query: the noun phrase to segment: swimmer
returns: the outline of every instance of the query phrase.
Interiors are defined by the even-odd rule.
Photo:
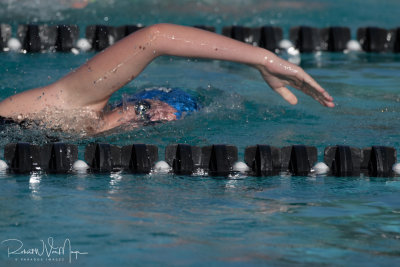
[[[279,94],[288,102],[293,105],[298,102],[297,98],[286,86],[291,86],[312,97],[322,105],[328,107],[334,107],[333,98],[312,78],[299,67],[284,60],[272,53],[262,48],[252,46],[218,34],[194,28],[169,24],[159,24],[146,27],[130,35],[96,55],[92,59],[54,83],[46,86],[29,90],[10,97],[0,102],[0,115],[5,120],[11,120],[17,123],[29,121],[48,128],[91,135],[107,131],[117,127],[130,125],[138,128],[144,120],[152,122],[177,120],[179,111],[172,105],[158,99],[142,99],[127,105],[116,106],[110,110],[107,104],[112,94],[139,75],[146,66],[157,57],[164,55],[232,61],[249,65],[258,69],[262,77],[273,90]]]

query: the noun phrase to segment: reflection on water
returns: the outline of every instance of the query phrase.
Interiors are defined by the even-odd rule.
[[[30,176],[29,181],[29,188],[31,191],[31,196],[32,200],[41,200],[40,193],[39,193],[41,178],[42,178],[40,174],[36,173],[34,173]]]
[[[80,250],[90,253],[76,264],[103,266],[126,265],[161,265],[166,263],[186,265],[199,264],[224,265],[233,263],[243,265],[322,265],[328,262],[333,265],[399,266],[400,214],[400,182],[399,178],[385,179],[320,177],[233,177],[229,179],[214,179],[206,177],[166,175],[94,174],[64,175],[14,175],[0,173],[0,236],[33,240],[47,239],[51,235],[78,243]],[[123,145],[134,143],[157,144],[161,152],[169,144],[178,142],[200,145],[227,143],[237,145],[241,154],[246,146],[265,143],[278,146],[302,143],[319,147],[321,161],[323,148],[328,145],[345,144],[360,147],[387,145],[400,148],[398,113],[400,75],[399,54],[343,54],[323,53],[319,56],[301,55],[301,65],[335,97],[336,109],[326,110],[300,93],[298,106],[288,106],[266,86],[256,71],[235,64],[160,57],[138,78],[115,95],[112,100],[119,100],[123,93],[134,93],[145,87],[158,86],[179,87],[197,94],[205,108],[183,120],[85,139],[38,129],[23,129],[18,126],[0,128],[0,148],[8,143],[22,141],[41,144],[57,140],[75,143],[82,147],[92,141]],[[104,0],[92,1],[83,9],[72,9],[69,1],[54,1],[0,0],[0,21],[10,23],[44,22],[57,23],[99,24],[120,25],[140,22],[147,25],[159,22],[171,22],[190,25],[205,24],[220,27],[233,24],[256,26],[273,23],[286,29],[301,24],[316,26],[347,25],[353,30],[365,24],[390,28],[398,25],[398,1],[352,1],[358,12],[348,6],[348,0],[330,1],[208,1],[118,1]],[[49,54],[23,55],[0,53],[3,70],[0,74],[0,99],[13,93],[52,82],[86,61],[92,54]],[[0,262],[8,264],[4,248],[0,246]]]
[[[119,130],[103,135],[83,139],[78,135],[69,134],[58,131],[44,131],[40,128],[24,129],[16,125],[0,128],[0,144],[23,141],[41,144],[59,140],[84,145],[93,141],[124,145],[135,143],[148,143],[158,145],[161,151],[167,145],[173,143],[187,143],[195,145],[206,145],[216,143],[229,143],[237,146],[241,152],[246,146],[265,143],[280,146],[302,143],[317,146],[321,152],[327,145],[345,144],[361,147],[377,145],[399,146],[398,131],[398,100],[400,96],[395,86],[400,82],[398,72],[400,67],[397,63],[398,55],[374,55],[373,63],[364,55],[350,55],[322,53],[323,67],[317,67],[313,55],[302,55],[302,66],[315,77],[335,98],[336,108],[329,110],[320,106],[311,99],[296,92],[300,103],[296,106],[289,106],[266,86],[256,71],[240,65],[207,61],[191,62],[179,59],[160,58],[150,65],[143,74],[130,84],[123,88],[112,97],[112,101],[119,101],[123,94],[131,94],[148,87],[170,85],[181,88],[197,96],[202,106],[201,110],[181,120],[124,131]],[[21,91],[28,87],[47,83],[47,76],[63,76],[55,65],[79,66],[91,54],[68,57],[64,55],[60,58],[55,56],[37,55],[24,64],[24,56],[18,57],[2,54],[3,62],[7,66],[21,65],[26,74],[20,74],[20,69],[9,69],[0,76],[1,84],[0,93],[4,98],[10,95],[10,89],[18,85]],[[175,73],[182,73],[182,78],[177,78]],[[375,62],[382,57],[382,62]]]
[[[123,264],[132,260],[128,255],[135,254],[135,262],[143,264],[169,260],[175,263],[178,259],[168,256],[179,250],[182,260],[188,263],[200,262],[206,258],[211,262],[222,263],[236,261],[247,263],[268,262],[272,264],[281,264],[289,262],[302,264],[309,263],[320,264],[327,261],[340,265],[355,257],[362,262],[376,261],[375,257],[379,254],[380,263],[384,265],[396,262],[399,253],[396,248],[400,237],[400,202],[396,195],[400,194],[400,179],[377,179],[322,177],[309,178],[303,177],[280,177],[231,179],[219,179],[165,175],[141,176],[115,173],[111,175],[89,175],[85,178],[66,176],[41,177],[33,175],[29,177],[11,177],[1,180],[0,195],[14,206],[2,204],[1,215],[4,223],[0,223],[0,231],[7,231],[8,236],[37,239],[58,232],[61,239],[65,235],[82,250],[95,256],[87,259],[89,263],[100,261],[107,265],[113,259],[114,264]],[[119,257],[111,257],[110,248],[117,248]],[[159,256],[155,259],[147,256],[155,253]],[[31,195],[41,202],[32,201]],[[9,225],[22,225],[16,229]],[[60,233],[59,225],[64,226]],[[3,252],[0,259],[5,260]]]

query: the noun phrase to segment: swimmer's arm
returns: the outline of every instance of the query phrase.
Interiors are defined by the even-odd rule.
[[[102,115],[100,119],[99,126],[96,130],[95,134],[101,133],[123,125],[129,124],[132,128],[136,128],[138,125],[134,122],[137,121],[137,116],[133,107],[128,106],[127,108],[120,107],[116,108],[113,110]]]
[[[196,57],[223,60],[236,62],[251,65],[259,70],[263,78],[270,86],[275,91],[291,104],[297,104],[297,97],[285,86],[290,86],[295,88],[312,97],[323,105],[329,107],[334,107],[333,98],[310,76],[301,68],[280,58],[273,53],[263,48],[257,47],[220,35],[206,31],[177,25],[162,24],[157,26],[159,31],[157,41],[159,41],[159,53],[169,55],[189,57]]]
[[[290,86],[300,90],[312,97],[323,105],[330,107],[334,106],[332,97],[314,80],[299,67],[288,62],[278,57],[274,54],[262,48],[256,47],[210,32],[189,27],[167,24],[159,24],[147,27],[132,34],[97,55],[78,69],[54,84],[60,88],[66,88],[65,103],[70,106],[85,107],[100,110],[105,106],[110,95],[139,75],[142,70],[155,58],[162,55],[168,55],[186,57],[203,58],[232,61],[250,65],[258,69],[267,83],[289,103],[296,104],[298,98],[285,86]]]

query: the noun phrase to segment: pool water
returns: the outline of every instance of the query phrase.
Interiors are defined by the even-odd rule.
[[[246,177],[220,178],[155,174],[147,175],[134,175],[123,173],[99,174],[49,175],[45,174],[17,175],[2,173],[0,180],[0,243],[0,265],[8,266],[33,265],[64,265],[75,264],[80,266],[183,265],[269,265],[276,266],[299,265],[328,265],[395,266],[400,264],[400,179],[363,177],[341,178],[325,176],[309,177]],[[222,143],[237,145],[241,160],[246,146],[258,144],[281,146],[296,144],[312,145],[318,147],[319,161],[323,161],[323,149],[330,145],[343,144],[362,148],[377,145],[392,146],[400,150],[400,54],[370,54],[362,53],[326,53],[301,55],[301,66],[334,96],[336,107],[330,110],[298,92],[299,104],[291,107],[267,87],[256,70],[235,63],[167,57],[158,58],[136,79],[113,96],[112,101],[117,101],[124,94],[155,86],[178,87],[199,97],[203,107],[200,111],[182,120],[124,132],[115,132],[106,136],[82,137],[35,129],[23,130],[16,126],[0,129],[0,148],[11,142],[26,141],[41,144],[51,141],[50,136],[79,145],[81,160],[85,145],[94,141],[121,145],[145,143],[158,145],[162,160],[164,148],[171,143],[186,143],[200,146]],[[349,6],[347,1],[208,1],[97,1],[80,10],[70,9],[65,1],[42,1],[34,5],[29,1],[0,1],[0,21],[16,26],[21,23],[78,23],[83,35],[85,25],[96,24],[122,25],[132,23],[150,24],[160,22],[170,22],[188,25],[203,24],[216,26],[219,31],[223,26],[235,24],[250,26],[272,24],[283,27],[286,37],[290,27],[304,24],[317,27],[336,25],[350,26],[354,37],[357,28],[370,25],[391,28],[400,27],[396,11],[400,8],[399,1],[355,1]],[[30,54],[0,53],[0,98],[55,81],[90,58],[94,53],[68,54]],[[48,256],[8,255],[6,245],[18,245],[17,241],[3,241],[16,238],[23,243],[25,249],[50,249],[50,237],[54,238],[53,247],[60,247],[69,239],[73,251],[87,254],[71,253],[66,246],[65,254]]]

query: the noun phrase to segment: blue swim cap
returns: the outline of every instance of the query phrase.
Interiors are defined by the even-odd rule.
[[[177,110],[175,114],[178,120],[184,115],[189,114],[199,109],[199,105],[197,103],[196,99],[192,96],[180,89],[176,88],[155,87],[153,88],[146,89],[140,92],[133,95],[128,96],[124,99],[129,103],[132,102],[136,102],[147,99],[154,100],[159,100],[165,102]]]

